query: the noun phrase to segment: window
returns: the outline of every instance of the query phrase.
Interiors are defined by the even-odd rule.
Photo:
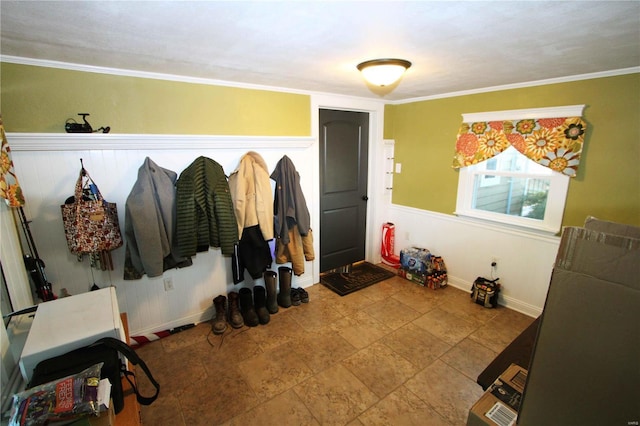
[[[567,176],[535,163],[511,147],[489,160],[460,169],[456,215],[471,217],[553,233],[560,230],[569,180]]]
[[[460,170],[456,211],[457,215],[470,217],[552,233],[560,231],[570,177],[575,177],[579,166],[586,126],[581,117],[585,105],[463,114],[463,121],[457,136],[453,167]]]

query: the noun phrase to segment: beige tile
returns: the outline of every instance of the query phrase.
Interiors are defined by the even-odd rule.
[[[434,335],[450,345],[454,345],[476,330],[481,324],[461,318],[440,308],[436,308],[416,319],[413,323]]]
[[[337,364],[308,379],[294,387],[294,391],[319,422],[324,425],[343,425],[353,420],[368,408],[378,401],[376,395],[371,391],[344,366]]]
[[[363,383],[380,398],[384,397],[403,383],[417,372],[418,368],[400,355],[389,348],[380,342],[376,342],[345,359],[342,363],[348,369]]]
[[[367,425],[410,426],[421,426],[425,425],[434,426],[450,426],[451,424],[441,416],[433,409],[405,387],[401,386],[358,417],[360,424]]]
[[[343,318],[343,315],[336,310],[333,302],[321,302],[310,300],[310,302],[305,304],[289,308],[287,314],[298,323],[301,328],[308,332],[315,332],[329,328],[333,323]]]
[[[311,286],[306,287],[305,289],[309,295],[310,301],[330,301],[339,299],[341,296],[337,294],[322,284],[318,283]]]
[[[465,290],[449,285],[448,286],[435,290],[434,291],[436,296],[444,298],[447,300],[455,299],[462,300],[466,301],[469,297],[469,292]]]
[[[420,369],[425,368],[438,358],[449,350],[452,346],[412,323],[410,323],[389,334],[381,339],[382,342],[397,353],[401,355]]]
[[[161,339],[160,341],[165,351],[168,352],[179,351],[191,345],[196,341],[200,340],[200,338],[205,338],[208,333],[211,329],[211,323],[201,323],[196,326],[176,333]]]
[[[529,325],[535,320],[523,314],[504,308],[497,308],[497,313],[493,320],[484,324],[469,336],[469,338],[483,345],[497,353],[501,352],[507,346]]]
[[[181,405],[184,420],[187,425],[207,425],[220,424],[255,407],[262,400],[258,398],[238,368],[231,363],[225,364],[221,363],[208,365],[209,379],[196,382],[183,388],[173,389],[169,387],[163,388],[165,392],[175,392]]]
[[[331,325],[332,329],[340,334],[344,339],[357,348],[362,348],[378,340],[387,334],[392,331],[392,329],[377,321],[365,312],[359,311],[350,316],[342,318]]]
[[[421,313],[425,313],[430,311],[437,307],[441,303],[442,295],[438,295],[441,290],[432,290],[407,281],[409,286],[410,287],[405,287],[404,291],[397,292],[392,297],[402,303]]]
[[[264,399],[276,394],[281,393],[289,389],[306,378],[312,375],[312,371],[301,358],[286,345],[282,345],[247,360],[238,363],[238,367],[246,380],[257,395]]]
[[[404,386],[430,406],[449,422],[455,425],[462,425],[466,423],[469,409],[483,393],[482,388],[473,381],[458,371],[439,360],[436,361],[407,381]]]
[[[248,331],[253,341],[257,343],[264,352],[283,344],[290,344],[298,340],[304,336],[305,331],[294,318],[292,314],[285,314],[279,312],[270,316],[270,323],[252,328]]]
[[[208,349],[203,347],[198,355],[203,357],[207,362],[218,362],[226,360],[233,360],[237,362],[253,357],[263,352],[259,344],[253,339],[250,327],[244,327],[240,329],[235,329],[228,327],[226,332],[222,335],[218,335],[208,334],[207,339]]]
[[[487,308],[472,302],[468,293],[458,292],[462,295],[449,298],[438,307],[459,317],[470,321],[484,323],[493,319],[497,314],[497,310],[493,308]]]
[[[314,333],[308,333],[304,336],[290,344],[290,348],[297,353],[300,358],[315,374],[335,364],[340,362],[345,358],[355,353],[357,349],[335,331],[329,330],[324,330]]]
[[[499,306],[496,310],[496,314],[495,319],[496,325],[503,326],[509,325],[518,329],[523,330],[533,322],[535,318],[516,311],[514,310]]]
[[[422,314],[394,298],[386,298],[371,305],[363,310],[380,322],[395,330],[419,317]]]
[[[368,297],[364,294],[363,290],[340,297],[339,299],[333,301],[332,306],[335,309],[340,313],[345,316],[352,315],[356,312],[362,310],[376,302],[374,300]]]
[[[480,344],[469,338],[465,338],[440,358],[444,362],[461,372],[471,379],[475,381],[479,375],[497,355],[497,353]]]
[[[389,298],[400,290],[395,280],[400,280],[401,278],[397,277],[393,277],[393,278],[380,282],[368,287],[358,291],[357,293],[360,293],[368,298],[373,301],[380,301]]]
[[[182,411],[177,397],[172,392],[162,392],[153,404],[148,406],[140,405],[140,413],[142,424],[149,425],[166,425],[187,426],[182,416]],[[152,394],[143,392],[143,395],[147,396]]]
[[[275,426],[288,425],[311,426],[320,424],[313,416],[293,390],[289,390],[256,407],[249,411],[234,418],[225,424],[225,426],[242,426],[250,424],[259,424],[262,426]]]
[[[201,381],[206,381],[207,375],[203,361],[200,357],[194,357],[190,351],[186,350],[182,351],[176,351],[169,353],[163,351],[156,353],[156,356],[146,356],[142,358],[145,361],[154,378],[161,385],[161,390],[166,389],[181,389],[193,383]],[[136,375],[137,382],[141,392],[145,395],[151,394],[154,390],[154,388],[142,370],[138,368]]]
[[[398,276],[343,297],[320,284],[307,287],[311,303],[285,309],[271,316],[270,324],[252,328],[230,329],[222,336],[212,335],[210,323],[204,323],[136,349],[161,384],[161,394],[154,404],[140,408],[144,423],[152,425],[277,424],[329,424],[359,426],[375,424],[412,425],[465,424],[468,408],[480,397],[481,389],[474,380],[496,354],[532,322],[532,318],[505,308],[487,309],[470,304],[467,292],[451,287],[435,290],[427,289]],[[136,372],[143,396],[154,390],[142,373]]]

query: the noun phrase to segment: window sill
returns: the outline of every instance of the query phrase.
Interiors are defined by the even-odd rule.
[[[544,227],[545,226],[533,227],[520,225],[511,223],[507,223],[488,218],[471,215],[455,211],[453,215],[466,222],[475,224],[498,231],[524,235],[554,239],[555,240],[559,238],[561,231]]]

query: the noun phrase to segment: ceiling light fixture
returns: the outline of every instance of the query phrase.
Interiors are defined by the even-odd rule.
[[[385,59],[376,59],[363,62],[357,65],[357,69],[361,72],[364,78],[372,85],[382,87],[394,84],[396,82],[400,79],[406,70],[411,66],[411,62],[401,59],[395,59],[387,58]]]

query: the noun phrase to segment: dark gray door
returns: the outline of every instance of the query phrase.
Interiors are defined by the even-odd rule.
[[[365,259],[367,190],[369,113],[322,109],[319,116],[320,154],[320,273]]]

